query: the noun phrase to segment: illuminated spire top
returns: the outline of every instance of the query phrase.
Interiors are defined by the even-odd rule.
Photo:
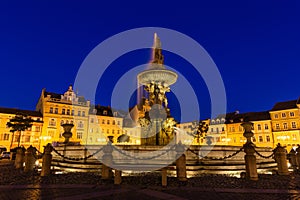
[[[162,66],[164,62],[164,58],[162,54],[161,43],[159,38],[155,32],[154,34],[154,41],[152,49],[152,59],[150,63],[153,64],[157,64],[156,67],[154,68],[157,68],[158,67],[157,65],[159,65],[159,69],[160,68],[164,66]],[[154,67],[153,65],[152,67]]]

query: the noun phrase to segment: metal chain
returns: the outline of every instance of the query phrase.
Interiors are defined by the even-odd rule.
[[[90,155],[82,158],[73,158],[65,156],[57,151],[53,146],[53,151],[58,155],[63,158],[68,160],[72,160],[79,161],[88,159],[94,156],[103,150],[103,147],[97,150],[97,151]]]
[[[173,146],[169,149],[157,155],[150,157],[142,158],[133,156],[129,154],[128,154],[121,150],[113,146],[114,149],[123,155],[124,155],[130,158],[140,160],[145,160],[145,159],[149,160],[160,157],[161,156],[167,153],[175,148],[175,145]]]
[[[36,154],[32,154],[35,159],[37,160],[42,158],[44,154],[39,152],[38,150],[39,155],[38,153],[38,155]]]
[[[261,154],[254,148],[255,153],[259,156],[265,159],[268,159],[272,157],[273,155],[274,157],[274,152],[270,155],[269,156],[265,156]]]
[[[223,157],[219,158],[213,157],[203,156],[199,155],[199,152],[197,153],[194,151],[190,149],[187,150],[198,156],[205,159],[214,160],[223,160],[233,157],[239,153],[243,151],[244,147],[241,147],[239,150],[230,155]]]

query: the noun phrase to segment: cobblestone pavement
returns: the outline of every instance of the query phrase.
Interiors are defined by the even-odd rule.
[[[87,199],[91,200],[102,199],[106,200],[117,199],[143,199],[147,200],[154,199],[172,199],[176,200],[185,199],[203,199],[207,200],[214,199],[220,199],[224,200],[229,199],[231,200],[236,199],[263,199],[267,200],[286,199],[300,199],[300,191],[292,190],[259,189],[239,189],[217,188],[207,188],[207,189],[196,187],[188,188],[190,187],[170,187],[166,188],[158,187],[147,187],[149,188],[132,186],[107,186],[85,185],[45,185],[41,186],[23,185],[18,185],[14,186],[0,186],[0,200],[15,200],[28,199],[32,200],[39,199],[47,199],[68,200]]]
[[[268,200],[279,199],[300,199],[300,175],[292,173],[290,176],[266,175],[260,175],[258,181],[251,181],[238,178],[219,175],[204,175],[194,178],[190,178],[184,185],[174,177],[168,177],[168,186],[165,188],[161,187],[161,178],[159,173],[144,173],[134,176],[126,176],[122,177],[122,184],[117,186],[113,184],[113,180],[104,181],[99,174],[91,173],[72,173],[55,175],[54,174],[44,178],[40,177],[38,172],[29,173],[25,173],[15,170],[12,165],[0,165],[0,200],[24,200],[28,199],[32,200],[39,199],[57,199],[66,200],[89,199],[93,200],[100,199],[106,200],[115,199],[128,199],[132,200],[137,199],[149,200],[160,199],[203,199],[207,200],[214,199],[231,199],[264,199]]]

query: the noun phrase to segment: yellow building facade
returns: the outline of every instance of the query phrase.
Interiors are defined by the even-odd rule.
[[[18,145],[23,146],[27,148],[31,145],[39,149],[41,141],[40,137],[42,132],[43,122],[42,114],[40,112],[24,110],[8,108],[0,108],[0,147],[5,147],[9,152],[10,148],[14,148],[18,146]],[[26,131],[22,131],[21,133],[17,132],[14,133],[10,132],[10,128],[7,127],[7,122],[8,122],[18,114],[20,114],[25,115],[29,117],[33,120],[32,127],[27,129]],[[19,139],[20,136],[20,141]]]

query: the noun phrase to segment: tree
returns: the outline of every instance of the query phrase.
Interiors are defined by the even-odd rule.
[[[11,130],[9,131],[13,133],[12,136],[10,147],[11,150],[14,138],[14,134],[15,132],[19,132],[18,143],[18,147],[20,146],[21,136],[22,131],[24,131],[33,126],[32,125],[33,120],[29,117],[26,115],[21,113],[17,113],[8,123],[7,121],[7,128],[8,126]]]

